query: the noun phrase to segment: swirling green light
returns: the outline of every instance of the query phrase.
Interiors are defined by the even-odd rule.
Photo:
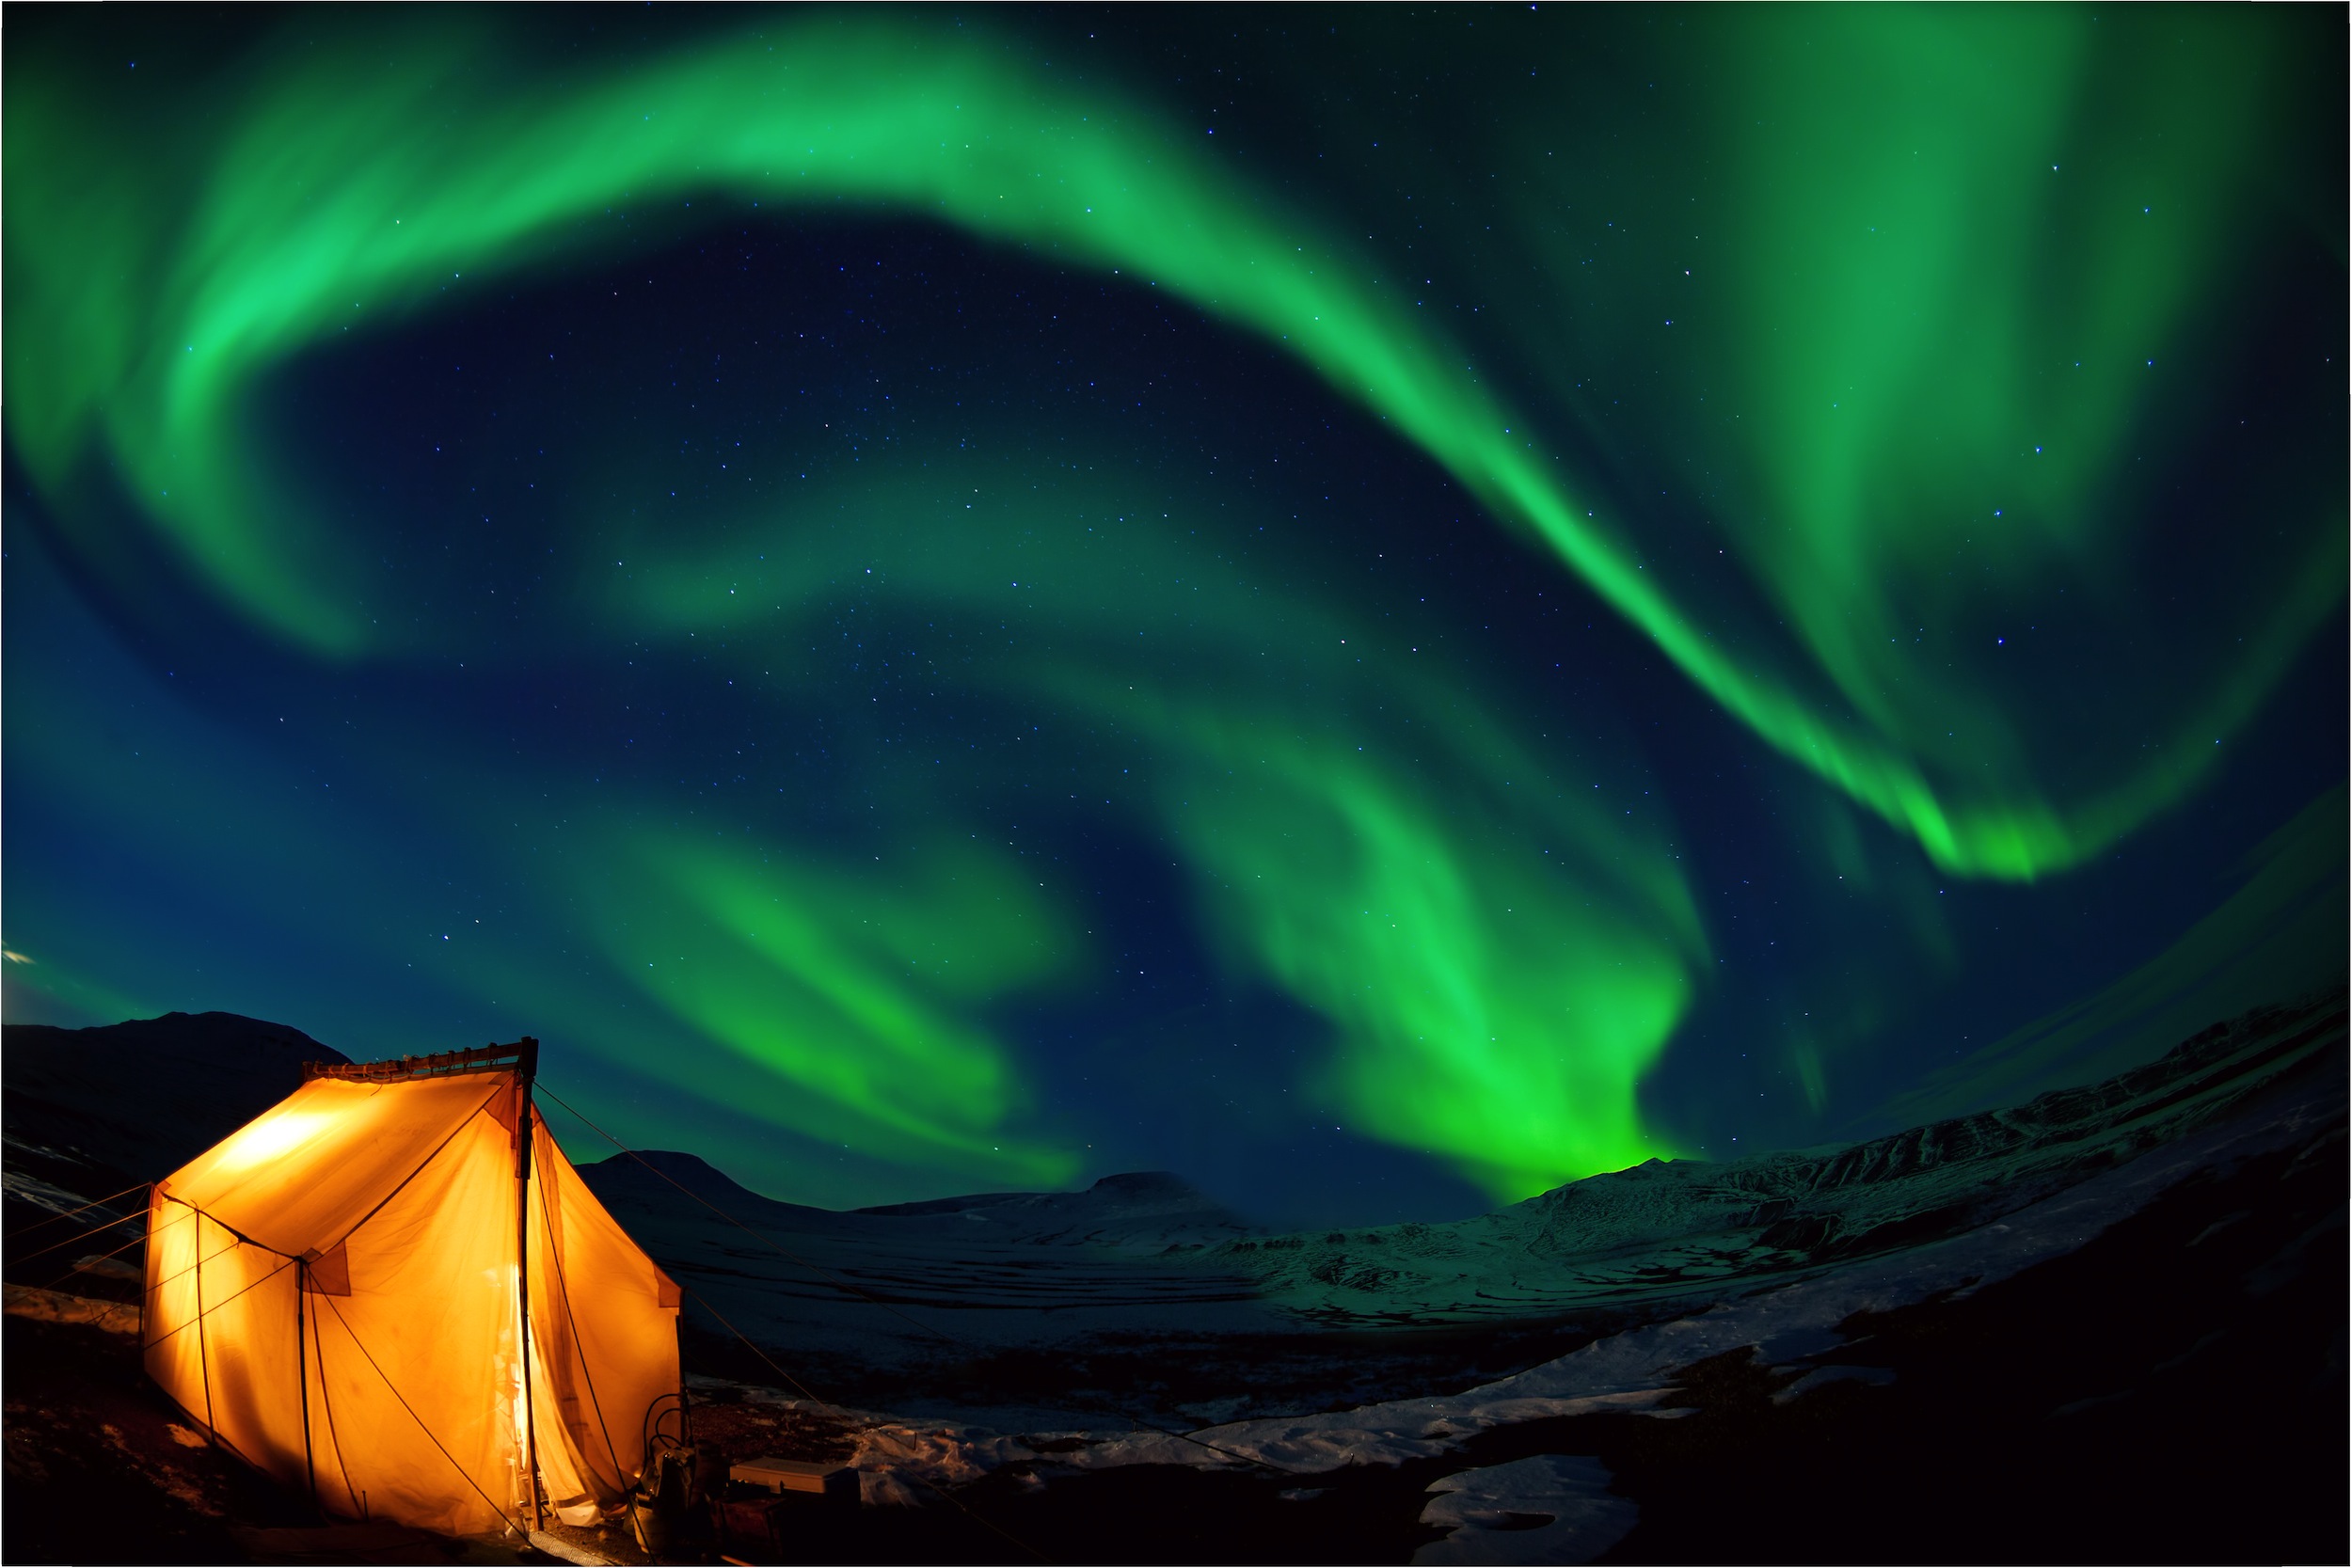
[[[293,480],[269,396],[288,366],[532,270],[656,244],[714,205],[908,214],[1183,298],[1308,367],[1572,571],[1728,714],[1960,874],[2023,880],[2077,864],[2181,798],[2343,594],[2341,484],[2280,468],[2233,499],[2251,530],[2196,668],[2056,682],[2047,708],[2131,709],[2094,743],[2026,712],[2045,695],[1962,641],[2062,592],[2129,602],[2131,585],[2102,580],[2152,512],[2139,458],[2190,395],[2156,378],[2247,278],[2233,235],[2277,135],[2265,118],[2279,37],[2216,13],[2185,13],[2172,52],[2113,41],[2128,25],[2057,9],[1708,14],[1680,47],[1692,138],[1631,210],[1680,247],[1683,204],[1700,209],[1677,283],[1602,283],[1561,214],[1612,152],[1535,113],[1497,109],[1494,146],[1460,127],[1446,178],[1468,181],[1481,159],[1525,176],[1494,208],[1549,264],[1502,266],[1471,232],[1360,245],[1342,195],[1276,198],[1280,182],[1119,90],[924,18],[800,19],[566,77],[467,17],[340,22],[160,107],[69,69],[13,68],[7,107],[9,438],[88,572],[139,578],[149,529],[215,594],[302,656],[396,665],[429,654],[323,498]],[[1311,1086],[1354,1130],[1437,1155],[1503,1198],[1664,1149],[1634,1101],[1710,962],[1662,805],[1633,817],[1625,759],[1581,757],[1493,699],[1494,672],[1405,656],[1311,593],[1236,583],[1231,562],[1167,528],[1090,529],[1167,513],[1104,486],[975,521],[942,501],[993,481],[936,463],[726,519],[743,546],[717,556],[599,514],[564,519],[585,539],[629,538],[630,577],[572,582],[570,609],[612,645],[726,635],[783,671],[843,579],[880,567],[881,615],[925,628],[1027,617],[1054,630],[958,667],[957,691],[1005,710],[1057,704],[1133,750],[1134,793],[1104,792],[1103,809],[1167,847],[1228,970],[1264,979],[1325,1021],[1334,1048]],[[1037,1183],[1071,1174],[1070,1140],[1043,1122],[1004,1016],[1102,969],[1084,897],[976,840],[942,793],[910,784],[887,814],[922,828],[881,871],[748,826],[725,845],[598,806],[579,813],[600,847],[558,876],[611,979],[743,1072],[739,1097],[765,1119],[904,1164]],[[1630,420],[1673,452],[1628,451],[1592,366],[1674,389]],[[1643,503],[1669,468],[1703,474],[1707,550]],[[1486,287],[1492,313],[1438,325],[1406,265]],[[631,1030],[545,985],[535,1003],[612,1056],[631,1055]],[[702,1092],[707,1056],[645,1066]],[[2110,619],[2150,638],[2182,632],[2163,614]],[[1545,332],[1581,312],[1582,342]]]
[[[1661,874],[1649,888],[1610,888],[1614,896],[1564,896],[1561,875],[1521,825],[1463,816],[1469,799],[1420,800],[1345,745],[1224,712],[1164,719],[1187,740],[1188,768],[1167,814],[1198,865],[1207,900],[1241,954],[1338,1023],[1345,1045],[1327,1069],[1326,1090],[1359,1128],[1393,1144],[1441,1153],[1499,1199],[1512,1200],[1554,1187],[1571,1172],[1622,1168],[1665,1149],[1636,1114],[1634,1089],[1661,1052],[1691,996],[1690,952],[1660,940],[1660,930],[1695,936],[1695,920],[1678,881]],[[1556,841],[1598,851],[1609,846],[1600,823],[1549,812]]]
[[[1638,1116],[1634,1092],[1683,1016],[1708,949],[1659,809],[1625,783],[1623,760],[1581,758],[1558,740],[1525,742],[1475,694],[1489,685],[1473,665],[1402,645],[1371,616],[1270,585],[1194,539],[1213,504],[1184,498],[1146,511],[1103,481],[1066,480],[1051,500],[1024,491],[977,521],[964,498],[994,493],[991,466],[927,450],[918,462],[882,455],[853,482],[814,487],[780,515],[747,506],[725,529],[741,545],[698,560],[674,549],[663,564],[602,590],[617,631],[709,639],[786,689],[831,678],[829,669],[803,675],[810,645],[854,602],[862,638],[926,673],[923,682],[1019,705],[1041,695],[1111,741],[1120,768],[1024,726],[1032,769],[1126,796],[1102,804],[1139,816],[1182,859],[1199,915],[1232,972],[1270,981],[1328,1022],[1334,1049],[1306,1085],[1347,1129],[1438,1157],[1502,1201],[1667,1150]],[[774,1010],[710,1003],[697,965],[664,961],[667,1004],[772,1065]],[[814,958],[815,928],[785,948],[761,946],[794,985],[819,972],[882,974],[886,966]],[[774,921],[701,874],[688,879],[712,929]],[[1038,885],[1019,896],[1063,909],[1049,924],[1072,931],[1082,918],[1070,888]],[[812,908],[864,908],[848,882],[797,894]],[[1043,977],[1004,962],[967,966],[1013,987]],[[968,916],[932,899],[929,919],[961,930]],[[1012,625],[1048,628],[1042,637],[1002,635]]]
[[[596,244],[601,214],[714,191],[768,203],[860,203],[904,209],[1167,288],[1265,335],[1422,448],[1498,514],[1529,529],[1729,712],[1962,873],[2018,879],[2066,867],[2128,831],[2198,778],[2209,755],[2186,744],[2055,803],[1973,693],[1920,673],[1899,697],[1872,641],[1922,607],[1891,608],[1873,589],[1919,530],[1913,501],[1872,478],[1884,464],[1913,465],[1924,419],[1962,471],[2012,434],[1983,415],[2014,395],[2017,344],[1963,356],[1961,420],[1914,404],[1951,382],[1949,345],[1969,348],[1976,297],[2010,288],[1972,234],[2001,233],[2019,160],[2078,102],[2092,24],[2087,12],[1953,21],[1927,13],[1810,19],[1803,49],[1781,28],[1742,76],[1780,117],[1746,148],[1757,240],[1745,305],[1759,450],[1805,546],[1751,548],[1828,685],[1790,659],[1721,641],[1531,434],[1540,427],[1388,283],[1379,263],[1121,97],[1082,91],[1008,51],[901,22],[805,23],[688,49],[582,85],[549,85],[469,34],[347,44],[272,69],[218,140],[167,166],[95,151],[72,82],[22,78],[8,108],[13,312],[8,356],[11,431],[44,486],[60,491],[102,452],[190,562],[262,623],[311,650],[353,657],[386,641],[313,511],[274,481],[251,406],[257,387],[287,356],[561,249]],[[2156,236],[2095,241],[2129,265],[2090,303],[2094,373],[2060,405],[2052,436],[2092,451],[2062,467],[2079,491],[2141,392],[2117,378],[2115,349],[2161,338],[2211,264],[2201,227],[2238,166],[2259,60],[2225,47],[2214,70],[2237,94],[2200,101],[2198,155],[2158,164],[2182,215]],[[2288,567],[2286,603],[2191,713],[2168,716],[2172,737],[2227,727],[2266,685],[2340,591],[2341,528]],[[1882,142],[1931,142],[1934,159],[1813,174],[1880,101],[1899,119]],[[1962,755],[1930,742],[1957,708],[1976,712]],[[1841,385],[1860,400],[1849,418],[1814,409]],[[1872,252],[1875,212],[1902,235]]]
[[[1000,995],[1051,979],[1069,960],[1071,938],[1032,881],[1025,886],[1004,861],[951,842],[928,845],[892,867],[826,868],[739,843],[724,847],[676,835],[638,838],[627,871],[599,866],[586,880],[601,894],[597,922],[611,962],[661,1006],[761,1070],[737,1080],[751,1089],[751,1108],[769,1121],[896,1162],[1050,1187],[1069,1180],[1077,1165],[1067,1149],[1006,1133],[1004,1125],[1021,1110],[1022,1088],[1000,1042],[972,1022],[973,1011]]]

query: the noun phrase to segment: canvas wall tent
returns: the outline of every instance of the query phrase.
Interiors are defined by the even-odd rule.
[[[295,1093],[155,1186],[150,1205],[145,1302],[146,1370],[189,1416],[255,1466],[314,1497],[324,1512],[467,1535],[533,1525],[543,1508],[577,1524],[620,1503],[646,1462],[649,1424],[678,1396],[677,1288],[612,1220],[555,1144],[530,1101],[537,1042],[385,1063],[314,1067]]]

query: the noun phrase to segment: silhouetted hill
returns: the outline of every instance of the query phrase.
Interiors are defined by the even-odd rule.
[[[1082,1191],[1062,1193],[993,1193],[871,1207],[852,1212],[902,1221],[955,1217],[988,1227],[987,1235],[1033,1243],[1090,1244],[1157,1252],[1171,1246],[1199,1246],[1257,1234],[1262,1231],[1173,1172],[1113,1173]]]
[[[39,1024],[8,1024],[0,1029],[0,1052],[5,1053],[4,1121],[10,1148],[8,1164],[63,1182],[75,1191],[90,1185],[99,1171],[121,1176],[96,1193],[167,1175],[298,1087],[304,1061],[346,1062],[345,1055],[286,1025],[218,1011],[197,1014],[174,1012],[158,1018],[74,1030]]]
[[[1190,1183],[1168,1171],[1106,1175],[1086,1190],[1057,1193],[1003,1192],[958,1196],[838,1212],[783,1202],[750,1191],[696,1155],[675,1151],[643,1150],[577,1165],[591,1187],[607,1205],[692,1217],[697,1207],[680,1190],[749,1225],[782,1225],[840,1236],[945,1239],[958,1243],[1087,1245],[1157,1254],[1174,1246],[1191,1249],[1261,1232]]]
[[[616,1153],[599,1161],[575,1161],[575,1166],[603,1202],[625,1197],[658,1204],[687,1203],[679,1189],[740,1218],[770,1217],[775,1212],[812,1216],[828,1215],[833,1212],[787,1203],[764,1196],[745,1187],[697,1155],[675,1150],[643,1149],[628,1153]]]

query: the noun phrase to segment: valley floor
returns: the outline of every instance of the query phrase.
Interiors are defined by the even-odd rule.
[[[2302,1143],[2185,1182],[2077,1249],[1993,1284],[1840,1324],[1846,1342],[1820,1366],[1869,1370],[1824,1379],[1733,1351],[1683,1369],[1663,1410],[1689,1414],[1606,1413],[1502,1425],[1467,1438],[1451,1455],[1300,1476],[1157,1464],[1073,1472],[1046,1459],[999,1467],[917,1508],[779,1507],[772,1523],[724,1544],[744,1560],[871,1562],[1350,1562],[1562,1560],[1550,1517],[1505,1512],[1444,1553],[1442,1528],[1420,1523],[1433,1481],[1541,1454],[1597,1455],[1639,1519],[1598,1560],[1618,1562],[2344,1561],[2346,1553],[2344,1139],[2341,1123]],[[128,1562],[252,1560],[251,1528],[304,1524],[300,1508],[173,1428],[172,1414],[139,1378],[132,1342],[97,1327],[8,1321],[6,1560]],[[818,1423],[714,1408],[708,1429],[731,1448],[836,1457],[844,1435]],[[487,1560],[451,1544],[342,1560]]]
[[[676,1560],[869,1563],[2267,1562],[2347,1560],[2346,1062],[2341,996],[2250,1016],[2107,1084],[1823,1155],[1618,1173],[1462,1226],[1293,1239],[1243,1237],[1168,1179],[1123,1178],[1080,1195],[993,1195],[845,1216],[785,1206],[697,1180],[834,1260],[818,1277],[860,1284],[789,1287],[755,1232],[628,1165],[608,1173],[615,1213],[680,1272],[752,1317],[758,1344],[690,1323],[684,1341],[698,1436],[725,1457],[855,1462],[864,1505],[733,1497],[723,1536]],[[127,1180],[28,1117],[10,1132],[7,1228],[27,1250],[8,1267],[0,1559],[9,1563],[547,1561],[516,1541],[452,1541],[383,1526],[320,1536],[318,1516],[209,1444],[140,1371],[135,1269],[92,1252],[135,1226],[109,1218],[71,1242],[47,1243],[40,1228]],[[572,1560],[645,1560],[611,1528],[553,1533]],[[1544,1317],[1488,1311],[1511,1277],[1544,1284]],[[1426,1303],[1406,1326],[1373,1327],[1353,1300]],[[1656,1284],[1602,1277],[1673,1252]],[[807,1376],[847,1411],[774,1386]],[[1043,1288],[1053,1278],[1083,1286],[1066,1315]],[[1342,1257],[1378,1273],[1377,1291],[1335,1266]],[[827,1382],[826,1370],[863,1366],[864,1386]],[[910,1314],[963,1323],[950,1338]]]

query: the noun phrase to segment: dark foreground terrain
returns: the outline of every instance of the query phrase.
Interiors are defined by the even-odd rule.
[[[1597,1455],[1640,1516],[1597,1560],[1630,1562],[2344,1562],[2347,1556],[2345,1128],[2340,1113],[2284,1146],[2212,1163],[2065,1253],[1993,1282],[1843,1321],[1834,1350],[1777,1367],[1740,1348],[1681,1367],[1661,1413],[1620,1412],[1510,1422],[1467,1435],[1446,1455],[1299,1475],[1258,1465],[1071,1468],[1040,1438],[1036,1457],[939,1489],[925,1508],[737,1504],[707,1560],[882,1562],[1405,1562],[1445,1533],[1419,1521],[1435,1480],[1535,1455]],[[315,1553],[303,1537],[257,1533],[317,1524],[303,1507],[206,1446],[140,1377],[135,1340],[105,1327],[9,1319],[6,1326],[6,1492],[0,1554],[14,1562],[402,1561],[517,1560],[516,1549],[394,1538]],[[856,1443],[850,1424],[739,1399],[705,1406],[702,1433],[730,1452],[840,1460]],[[2346,1065],[2340,1043],[2300,1068],[2272,1094],[2339,1093]],[[1508,1514],[1466,1560],[1510,1561],[1514,1529],[1541,1530],[1550,1515]],[[567,1531],[568,1540],[617,1560],[640,1560],[614,1536]],[[103,1294],[102,1275],[64,1287]],[[12,1233],[32,1212],[11,1201]]]

